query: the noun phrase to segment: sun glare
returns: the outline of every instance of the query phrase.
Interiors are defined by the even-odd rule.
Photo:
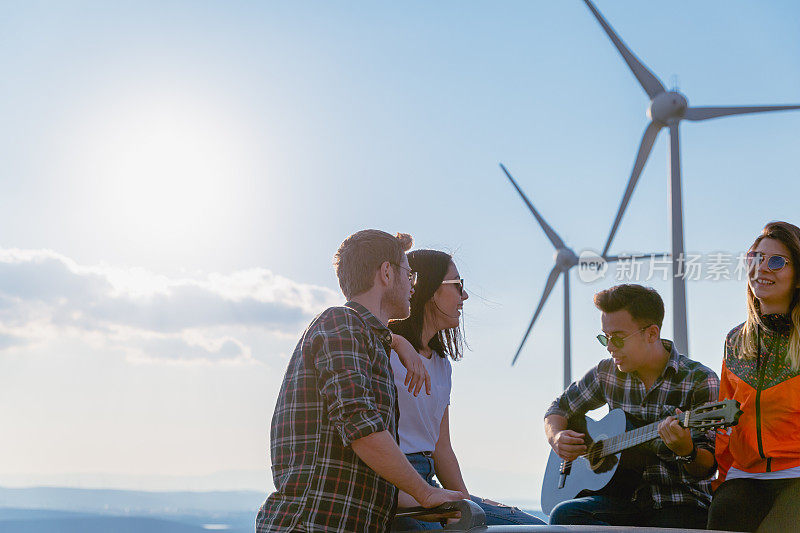
[[[196,240],[217,221],[231,213],[230,201],[231,193],[242,173],[245,160],[241,131],[229,117],[197,102],[168,101],[156,104],[138,99],[116,107],[124,111],[103,112],[101,119],[95,121],[90,133],[91,162],[86,168],[93,176],[94,196],[103,203],[104,219],[128,238],[160,242]]]

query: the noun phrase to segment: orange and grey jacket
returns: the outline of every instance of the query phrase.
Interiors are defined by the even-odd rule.
[[[752,473],[762,473],[800,466],[800,372],[793,370],[785,356],[787,352],[792,323],[788,315],[771,314],[761,316],[766,327],[759,330],[760,345],[757,358],[739,358],[740,348],[739,342],[743,324],[736,327],[727,335],[720,385],[720,400],[731,398],[739,401],[743,412],[737,426],[733,427],[729,434],[721,433],[716,436],[716,457],[719,467],[717,484],[723,482],[730,467]]]

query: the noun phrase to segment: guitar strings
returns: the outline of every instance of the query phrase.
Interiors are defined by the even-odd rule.
[[[622,442],[606,446],[606,444],[610,444],[616,437],[596,441],[597,446],[595,446],[589,451],[579,456],[585,458],[591,462],[596,459],[611,455],[623,450],[651,440],[657,436],[657,426],[659,422],[657,422],[632,431],[640,434],[625,438]],[[564,460],[566,466],[570,466],[574,460]],[[623,445],[619,450],[615,450],[619,445]],[[651,435],[654,431],[656,433],[655,437]]]
[[[600,446],[594,446],[592,450],[578,456],[586,459],[590,462],[596,459],[615,454],[626,449],[649,441],[658,438],[657,429],[661,420],[631,431],[634,435],[623,439],[619,442],[607,447],[605,443],[610,443],[628,431],[609,439],[602,439],[594,443]],[[731,424],[729,421],[730,416],[726,415],[717,419],[707,420],[706,424],[691,427],[708,431],[726,427]],[[690,414],[698,414],[703,408],[699,408],[693,411],[686,411],[684,414],[684,422],[688,427]],[[571,467],[574,460],[568,460],[562,459],[561,469]],[[718,404],[723,404],[726,408],[730,407],[730,400],[715,403],[713,407],[718,407]],[[704,410],[708,410],[713,405],[707,405]],[[657,435],[651,435],[654,431]]]
[[[657,428],[660,421],[631,431],[641,434],[625,438],[622,442],[609,445],[617,436],[607,439],[603,439],[595,442],[597,446],[583,454],[578,455],[587,459],[590,463],[597,459],[612,455],[631,447],[650,441],[658,437]],[[563,467],[569,467],[575,460],[562,460]],[[715,425],[703,429],[712,429]]]

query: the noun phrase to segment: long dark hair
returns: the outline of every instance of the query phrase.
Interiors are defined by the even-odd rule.
[[[389,326],[392,332],[405,337],[418,352],[423,348],[421,337],[426,316],[429,312],[428,302],[432,300],[434,294],[441,285],[447,273],[449,266],[453,261],[450,254],[435,250],[422,249],[411,251],[407,255],[410,268],[418,273],[413,295],[410,301],[410,316],[402,320],[390,321]],[[450,357],[454,360],[461,359],[463,350],[463,335],[460,327],[440,330],[428,341],[428,346],[442,357]]]
[[[797,286],[800,282],[800,228],[790,223],[781,221],[775,221],[767,224],[749,249],[754,250],[764,238],[773,239],[783,244],[790,252],[790,259],[794,272],[793,283],[795,287],[789,306],[789,313],[793,326],[786,358],[794,371],[800,370],[800,304],[800,290]],[[748,283],[746,288],[747,310],[747,319],[741,331],[739,339],[740,347],[740,357],[755,358],[759,349],[756,345],[756,332],[759,326],[763,326],[759,302]]]

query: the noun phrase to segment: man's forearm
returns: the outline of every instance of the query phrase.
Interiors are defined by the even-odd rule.
[[[713,473],[712,469],[715,464],[715,457],[708,449],[697,447],[697,457],[694,461],[685,465],[686,472],[697,478],[704,478],[708,477]]]
[[[351,446],[361,460],[382,477],[403,491],[409,494],[419,501],[432,489],[408,461],[389,432],[384,430],[352,441]]]
[[[554,414],[546,416],[544,425],[545,433],[548,443],[552,446],[556,435],[561,431],[568,428],[568,419],[562,416]]]

